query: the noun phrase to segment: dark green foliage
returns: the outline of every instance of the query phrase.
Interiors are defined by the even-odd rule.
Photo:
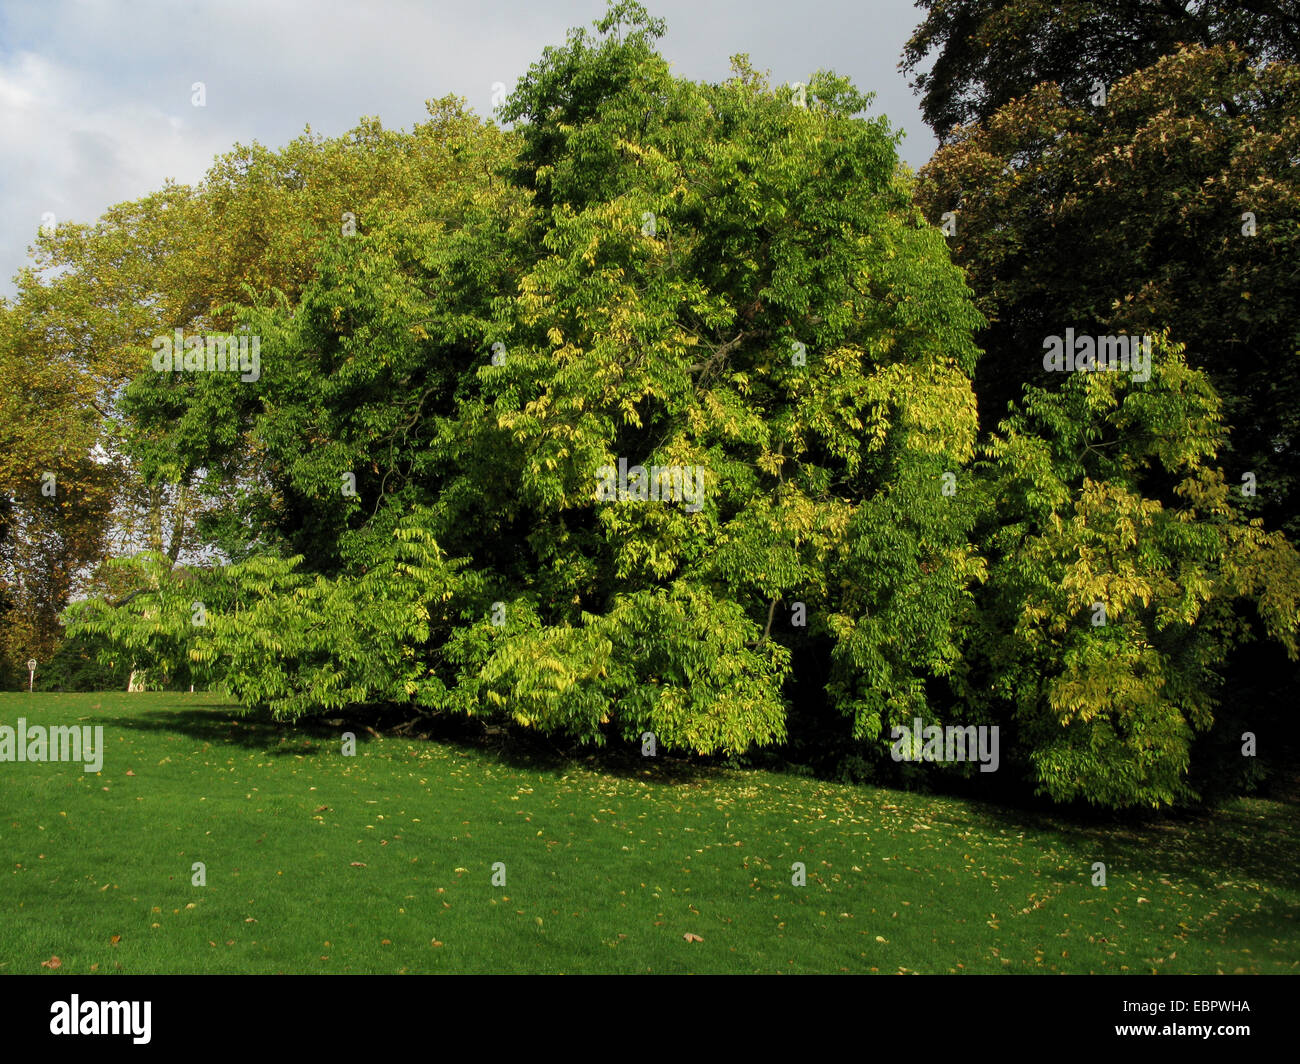
[[[126,691],[130,670],[129,664],[118,660],[112,665],[102,662],[101,656],[112,658],[112,651],[105,637],[85,634],[64,639],[49,662],[39,664],[35,687],[41,691],[80,692],[99,691]],[[184,680],[184,689],[188,689],[188,679]],[[178,682],[173,689],[182,689]]]
[[[946,141],[954,127],[985,123],[1001,108],[1047,81],[1059,85],[1068,104],[1081,107],[1094,93],[1097,82],[1107,87],[1186,45],[1206,47],[1233,42],[1261,61],[1300,61],[1300,16],[1291,0],[1129,0],[1120,3],[1103,0],[917,0],[925,16],[904,49],[902,67],[922,97],[922,114],[940,139]]]

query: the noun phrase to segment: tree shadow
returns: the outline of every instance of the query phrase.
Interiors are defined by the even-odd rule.
[[[291,723],[274,719],[269,713],[245,712],[239,704],[213,705],[209,703],[201,707],[177,709],[148,709],[121,716],[101,716],[86,718],[87,722],[126,731],[163,732],[180,735],[208,744],[231,744],[245,748],[261,750],[271,756],[320,752],[326,742],[336,743],[341,736],[329,727],[313,722]],[[358,746],[370,741],[370,736],[364,732],[357,732]]]
[[[1139,869],[1150,875],[1179,879],[1182,883],[1214,894],[1225,881],[1252,881],[1276,889],[1292,889],[1300,879],[1300,814],[1294,795],[1283,795],[1270,799],[1256,799],[1227,804],[1215,810],[1195,810],[1124,816],[1115,812],[1078,815],[1078,810],[1048,811],[981,803],[977,808],[988,825],[1059,838],[1063,845],[1085,853],[1092,851],[1107,867],[1108,876],[1123,875],[1125,869]]]
[[[642,757],[638,748],[609,746],[599,749],[561,743],[530,729],[513,726],[485,726],[480,718],[442,716],[411,719],[408,714],[377,708],[329,717],[305,717],[293,722],[277,719],[265,710],[246,710],[239,703],[142,709],[129,714],[88,717],[84,722],[115,729],[179,734],[203,743],[233,745],[265,753],[268,757],[303,756],[337,750],[346,732],[354,735],[358,750],[380,739],[427,742],[478,753],[517,771],[560,773],[577,768],[623,779],[669,783],[697,783],[718,777],[718,766],[670,756]]]
[[[668,756],[642,757],[638,746],[611,744],[599,749],[561,744],[528,728],[485,725],[480,719],[465,717],[423,717],[413,722],[408,715],[375,709],[327,718],[314,717],[286,723],[263,711],[245,711],[238,703],[189,706],[179,705],[82,719],[112,729],[174,733],[202,743],[234,745],[272,757],[317,755],[336,750],[345,732],[353,733],[359,750],[381,738],[433,743],[473,753],[520,772],[559,773],[576,769],[623,780],[673,785],[709,783],[727,774],[728,766],[716,759],[690,759]],[[1213,812],[1200,811],[1139,817],[1071,810],[1044,810],[965,795],[925,794],[932,799],[961,802],[963,813],[985,826],[1051,837],[1078,852],[1094,852],[1113,876],[1131,868],[1178,879],[1212,893],[1226,880],[1248,880],[1287,890],[1300,880],[1300,799],[1290,791],[1273,799],[1282,809],[1232,805]],[[960,825],[962,818],[947,808],[940,816]]]

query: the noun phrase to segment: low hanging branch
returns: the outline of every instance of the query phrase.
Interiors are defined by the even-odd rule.
[[[713,351],[709,359],[705,362],[694,364],[688,367],[688,372],[697,372],[702,371],[706,373],[724,360],[729,354],[743,343],[745,339],[750,337],[751,333],[743,331],[733,339],[724,343]]]

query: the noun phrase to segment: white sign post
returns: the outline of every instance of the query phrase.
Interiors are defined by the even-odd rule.
[[[29,659],[27,666],[29,670],[29,694],[34,690],[34,674],[37,664],[36,659]]]

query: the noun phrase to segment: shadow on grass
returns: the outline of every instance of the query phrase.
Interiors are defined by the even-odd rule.
[[[1300,880],[1300,823],[1295,800],[1287,798],[1229,803],[1214,811],[1184,811],[1137,818],[1114,814],[1083,819],[1066,812],[1039,811],[980,804],[986,826],[1057,837],[1062,845],[1106,864],[1108,877],[1122,879],[1129,870],[1141,870],[1143,874],[1171,878],[1213,894],[1225,883],[1255,882],[1275,889],[1292,890]]]
[[[304,729],[276,721],[268,715],[243,713],[237,704],[227,706],[206,704],[200,708],[145,710],[127,715],[108,715],[85,718],[86,723],[124,731],[164,732],[182,735],[204,743],[232,743],[250,749],[262,749],[269,753],[284,752],[275,750],[286,739],[297,736],[304,741],[310,734]]]
[[[1253,881],[1288,890],[1300,881],[1300,824],[1294,792],[1279,801],[1230,805],[1215,812],[1170,813],[1151,820],[1117,814],[1077,815],[1077,810],[1044,810],[972,797],[934,793],[914,795],[944,802],[941,818],[963,827],[975,821],[988,828],[1054,837],[1065,847],[1106,863],[1109,875],[1122,876],[1127,868],[1175,878],[1213,893],[1224,882]],[[175,733],[202,743],[232,744],[272,756],[308,756],[337,751],[343,732],[353,732],[359,749],[380,739],[434,743],[481,756],[522,772],[555,773],[577,769],[621,779],[675,784],[702,784],[730,774],[723,764],[661,756],[645,759],[632,744],[599,749],[561,745],[532,731],[515,727],[488,730],[478,719],[458,717],[421,718],[417,721],[382,709],[329,718],[305,718],[291,723],[274,719],[268,712],[245,711],[236,703],[147,709],[130,714],[89,717],[82,721],[115,729]],[[947,806],[954,801],[962,803],[960,813]]]
[[[413,723],[408,717],[377,709],[358,715],[304,718],[294,722],[277,720],[266,711],[246,711],[237,703],[214,705],[206,702],[203,706],[143,710],[127,715],[89,717],[84,722],[116,729],[173,733],[204,743],[232,744],[274,757],[318,754],[337,749],[345,732],[353,733],[359,750],[379,739],[433,743],[479,754],[514,769],[535,772],[560,772],[579,768],[627,780],[653,780],[666,783],[695,783],[717,778],[718,766],[674,757],[642,758],[638,747],[625,749],[611,746],[595,751],[588,747],[560,744],[539,733],[516,727],[486,728],[479,719],[456,717],[421,718]]]

